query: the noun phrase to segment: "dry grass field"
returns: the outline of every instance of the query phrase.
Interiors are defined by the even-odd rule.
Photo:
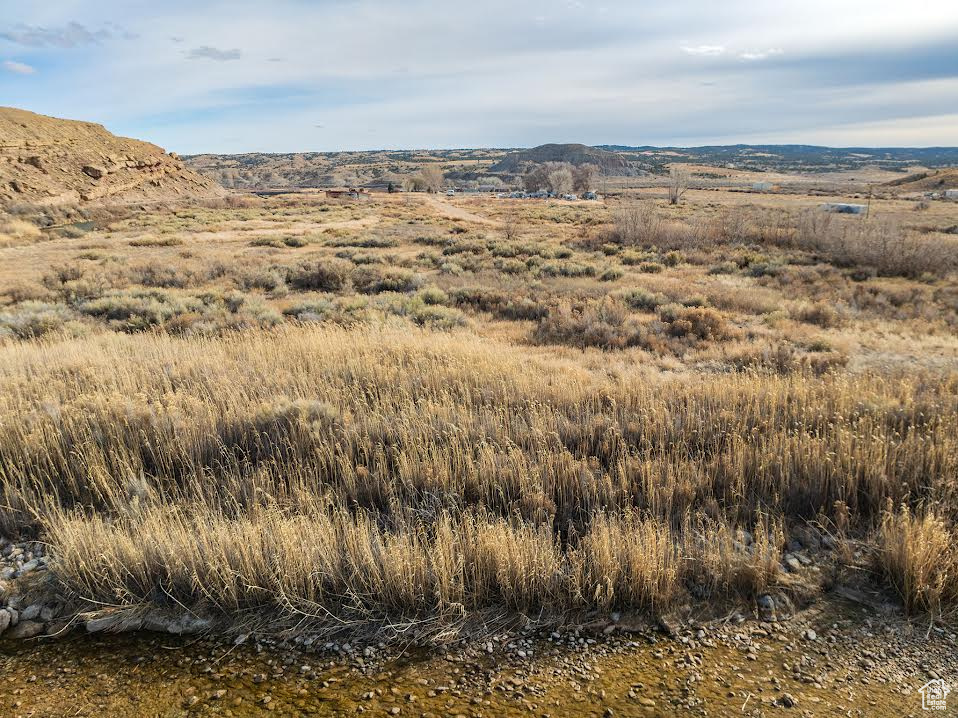
[[[868,218],[822,214],[821,197],[694,190],[671,208],[653,187],[595,203],[388,195],[351,203],[309,193],[102,212],[90,224],[40,231],[9,225],[0,247],[0,534],[48,541],[55,589],[81,609],[177,606],[217,618],[327,632],[378,627],[430,636],[519,616],[546,623],[594,611],[635,610],[658,616],[689,602],[711,612],[773,594],[779,605],[803,601],[841,582],[865,580],[897,596],[908,610],[953,623],[958,607],[958,257],[956,204],[876,199]],[[814,559],[814,570],[787,568],[784,556],[801,549]]]

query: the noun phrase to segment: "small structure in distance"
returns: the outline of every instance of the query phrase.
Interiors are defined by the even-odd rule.
[[[865,214],[867,211],[867,205],[846,203],[826,203],[822,205],[822,209],[827,212],[843,214]]]

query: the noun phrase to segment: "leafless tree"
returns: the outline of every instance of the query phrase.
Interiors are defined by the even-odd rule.
[[[441,169],[438,165],[426,165],[421,169],[420,173],[427,191],[432,192],[438,192],[443,186],[445,179],[444,175]]]
[[[689,178],[689,172],[682,168],[674,166],[670,169],[669,188],[669,205],[677,205],[688,188]]]
[[[572,170],[570,166],[559,166],[549,172],[548,179],[548,184],[552,192],[558,195],[568,194],[572,191],[574,178]]]
[[[573,168],[573,189],[577,192],[587,192],[593,190],[596,178],[599,174],[599,167],[591,163],[587,163]]]
[[[424,191],[426,188],[426,184],[421,174],[407,175],[403,180],[402,185],[405,192],[415,192]]]
[[[525,191],[530,192],[536,192],[548,187],[548,179],[549,169],[546,164],[538,164],[527,167],[522,179]]]

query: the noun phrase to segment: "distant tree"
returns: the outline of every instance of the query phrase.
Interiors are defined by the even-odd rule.
[[[596,165],[591,163],[587,163],[573,168],[573,189],[577,192],[587,192],[593,190],[596,179],[599,174],[600,168]]]
[[[539,164],[528,165],[522,177],[523,188],[528,192],[536,192],[544,189],[556,194],[570,194],[576,186],[576,179],[579,175],[579,181],[588,184],[592,183],[584,178],[591,177],[593,171],[587,169],[582,172],[569,163],[561,162],[547,162]],[[595,167],[591,165],[587,167]]]
[[[669,205],[677,205],[688,188],[689,178],[689,172],[683,168],[673,166],[670,171],[669,186]]]
[[[427,186],[425,181],[421,174],[407,175],[403,180],[403,189],[407,192],[421,192],[426,190]]]
[[[551,191],[558,195],[562,195],[571,193],[574,182],[573,172],[571,166],[559,166],[551,170],[548,175],[548,183]]]
[[[535,164],[527,167],[522,177],[523,187],[528,192],[536,192],[548,187],[548,175],[549,171],[547,166],[543,164]]]
[[[425,185],[426,190],[430,192],[437,192],[443,187],[445,179],[444,175],[441,169],[438,165],[425,165],[420,171],[420,175]]]

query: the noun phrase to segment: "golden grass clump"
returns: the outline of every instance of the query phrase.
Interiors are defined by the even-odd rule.
[[[882,520],[877,537],[876,568],[899,594],[908,612],[927,612],[937,617],[955,612],[958,608],[958,531],[943,518],[932,511],[912,511],[905,505],[895,512],[889,511]]]
[[[57,555],[54,574],[75,596],[115,605],[178,604],[222,614],[271,607],[287,618],[307,617],[322,628],[340,621],[423,621],[425,626],[495,611],[540,612],[543,616],[610,606],[665,610],[687,591],[714,599],[752,596],[776,583],[787,522],[830,519],[838,503],[861,531],[880,518],[885,503],[955,506],[958,469],[958,384],[866,376],[725,374],[688,383],[679,378],[640,382],[618,381],[563,359],[531,359],[524,349],[474,336],[370,327],[347,329],[303,326],[206,338],[113,334],[56,342],[0,346],[0,416],[17,418],[0,423],[0,532],[43,535]],[[954,598],[942,588],[942,605]]]

